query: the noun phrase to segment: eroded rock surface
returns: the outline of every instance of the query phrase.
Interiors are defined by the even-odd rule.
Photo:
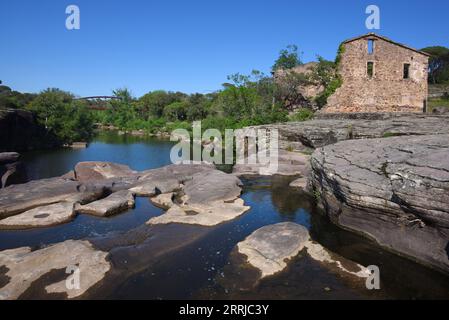
[[[51,178],[49,179],[35,180],[24,184],[14,185],[0,190],[0,218],[4,218],[10,216],[41,206],[62,202],[74,202],[85,203],[93,201],[103,196],[105,189],[101,186],[86,185],[79,182],[60,178]]]
[[[39,227],[44,227],[56,225],[70,221],[75,217],[74,203],[70,202],[62,202],[58,203],[39,207],[26,211],[23,213],[0,220],[0,229],[23,229]]]
[[[255,128],[274,129],[279,129],[280,148],[290,148],[301,151],[306,147],[315,148],[321,147],[345,140],[354,139],[379,138],[393,136],[449,134],[449,127],[447,124],[449,120],[449,116],[445,115],[434,116],[423,114],[399,114],[395,115],[391,114],[378,114],[373,118],[369,118],[369,115],[360,114],[362,118],[357,118],[357,114],[353,115],[349,114],[346,119],[336,117],[332,117],[317,119],[301,122],[291,122],[279,124],[259,126]]]
[[[134,207],[135,203],[134,196],[132,192],[127,190],[122,190],[114,193],[103,199],[95,201],[85,205],[77,205],[75,210],[79,213],[89,214],[97,216],[106,217]]]
[[[114,178],[118,177],[129,176],[137,172],[132,170],[128,166],[121,164],[106,162],[90,161],[88,162],[81,162],[76,165],[74,170],[76,179],[79,181],[86,181],[103,179]]]
[[[73,218],[73,214],[63,210],[63,206],[67,203],[75,204],[75,213],[90,214],[100,216],[107,216],[118,213],[134,206],[134,195],[153,197],[162,194],[169,194],[178,199],[175,207],[173,201],[160,204],[171,211],[150,223],[169,223],[174,222],[200,224],[210,226],[235,218],[249,209],[239,198],[242,184],[236,176],[217,171],[212,165],[204,164],[180,165],[171,165],[160,168],[136,172],[125,166],[112,163],[98,162],[83,162],[76,165],[74,171],[57,178],[38,180],[24,184],[13,186],[0,190],[0,219],[12,217],[2,223],[6,227],[14,228],[46,226],[68,221]],[[49,214],[50,209],[55,212]],[[162,200],[158,198],[153,201]]]
[[[320,200],[333,221],[342,226],[362,233],[375,240],[380,244],[392,250],[449,273],[449,135],[442,135],[398,137],[357,141],[345,141],[316,150],[311,159],[311,183],[316,192],[320,194]],[[435,127],[434,131],[442,131],[442,127]]]
[[[272,275],[284,269],[287,265],[286,260],[296,256],[304,247],[309,238],[309,231],[304,227],[294,223],[287,222],[263,227],[257,230],[237,245],[238,251],[246,256],[249,263],[260,270],[262,278]]]
[[[241,191],[241,181],[236,177],[217,170],[195,173],[190,180],[186,180],[179,194],[182,194],[177,203],[165,201],[165,205],[170,206],[166,213],[160,216],[151,218],[147,223],[150,224],[163,224],[176,223],[193,224],[207,226],[213,226],[234,219],[251,208],[244,205],[244,201],[239,198]],[[156,201],[162,200],[158,198]]]
[[[238,244],[230,254],[228,264],[224,267],[225,280],[217,277],[216,281],[226,289],[242,291],[251,290],[259,284],[261,280],[268,277],[275,276],[284,271],[292,264],[301,264],[306,257],[316,261],[319,266],[339,276],[355,281],[363,281],[370,275],[370,271],[363,266],[330,251],[311,239],[308,230],[303,226],[289,221],[263,227],[255,231],[244,240]]]
[[[23,247],[0,252],[0,266],[4,266],[8,270],[5,275],[8,279],[7,284],[0,288],[0,299],[17,299],[36,281],[53,270],[57,270],[78,267],[79,273],[79,289],[75,288],[71,289],[67,288],[66,284],[66,280],[69,275],[63,280],[55,283],[51,283],[45,286],[46,293],[65,293],[68,298],[74,298],[81,295],[94,285],[100,281],[111,268],[110,264],[107,259],[107,253],[94,249],[88,241],[81,241],[70,240],[38,250],[32,252],[30,247]]]

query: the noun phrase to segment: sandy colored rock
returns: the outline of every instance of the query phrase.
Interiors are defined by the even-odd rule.
[[[111,268],[110,264],[106,258],[108,253],[94,249],[88,241],[81,241],[70,240],[38,250],[32,252],[30,247],[23,247],[0,252],[0,266],[7,267],[6,277],[8,277],[8,283],[4,286],[0,288],[0,299],[17,299],[37,280],[51,271],[61,269],[65,270],[75,266],[79,267],[80,284],[79,289],[68,289],[66,286],[66,279],[60,282],[47,285],[44,289],[49,293],[66,293],[69,298],[74,298],[83,294],[91,287],[100,281]]]
[[[263,227],[255,231],[244,240],[237,244],[238,252],[247,256],[247,260],[251,265],[260,270],[262,278],[273,275],[283,270],[287,265],[286,260],[293,258],[303,249],[305,244],[309,239],[309,232],[305,227],[291,222],[285,222]]]
[[[122,190],[114,193],[103,199],[95,201],[91,203],[84,205],[76,205],[76,212],[81,213],[104,217],[112,215],[128,209],[134,207],[135,202],[134,197],[132,192],[127,190]]]
[[[13,185],[0,190],[0,218],[5,218],[34,208],[64,201],[73,203],[77,202],[84,203],[94,201],[102,196],[104,192],[104,188],[100,186],[85,185],[79,182],[58,178],[52,178],[48,179],[36,180],[23,184]]]
[[[27,211],[23,213],[0,220],[0,229],[22,229],[38,227],[46,227],[61,224],[70,221],[75,217],[74,204],[67,202],[63,202],[39,207]]]
[[[179,188],[180,186],[178,179],[174,178],[167,177],[165,178],[161,177],[160,179],[149,179],[147,176],[144,181],[137,183],[137,185],[129,189],[132,192],[138,196],[144,197],[145,195],[150,197],[161,193],[165,193],[173,191]]]
[[[289,184],[290,187],[301,189],[305,190],[307,186],[307,178],[303,177],[299,177],[301,178],[296,179]]]
[[[250,207],[244,205],[244,201],[238,198],[232,202],[228,202],[218,201],[207,204],[198,204],[184,205],[180,206],[175,204],[165,213],[159,216],[152,218],[146,223],[150,225],[176,223],[209,226],[214,226],[234,219],[241,215],[250,209]]]
[[[85,181],[105,179],[119,177],[128,176],[136,173],[136,171],[131,170],[128,166],[110,162],[106,162],[93,161],[89,162],[81,162],[76,165],[74,170],[77,181]]]
[[[329,267],[329,265],[334,265],[341,271],[360,278],[367,278],[371,273],[368,269],[361,265],[351,261],[332,253],[317,243],[309,240],[305,245],[307,249],[307,253],[311,258],[324,264]]]
[[[150,198],[151,203],[152,203],[156,206],[164,209],[168,209],[172,207],[174,204],[172,199],[173,199],[174,194],[172,193],[165,193],[154,197]]]
[[[208,226],[213,226],[234,219],[250,209],[250,207],[244,205],[244,201],[239,198],[241,191],[241,181],[233,175],[227,174],[217,170],[207,170],[203,172],[197,172],[187,179],[181,189],[177,192],[183,196],[178,198],[180,198],[181,203],[172,205],[168,211],[160,216],[151,218],[146,224],[161,224],[178,223]]]

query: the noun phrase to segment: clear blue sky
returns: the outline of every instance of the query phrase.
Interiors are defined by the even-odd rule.
[[[381,10],[381,30],[377,33],[417,48],[433,45],[449,46],[449,0],[418,1],[414,0],[347,0],[337,1],[317,0],[311,1],[289,0],[186,0],[182,1],[160,0],[129,0],[125,1],[101,0],[20,0],[8,1],[2,0],[0,4],[0,32],[2,45],[0,51],[0,80],[14,89],[26,92],[37,92],[48,87],[58,87],[81,96],[110,94],[113,88],[128,87],[136,97],[156,89],[174,90],[205,93],[219,89],[229,73],[249,73],[253,68],[268,72],[280,49],[289,44],[297,44],[303,53],[303,61],[313,60],[317,54],[333,60],[338,45],[342,40],[369,32],[365,28],[365,7],[370,4],[377,4]],[[69,31],[65,28],[65,7],[70,4],[78,5],[81,12],[81,30]]]

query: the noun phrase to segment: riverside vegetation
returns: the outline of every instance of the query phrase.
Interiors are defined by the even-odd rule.
[[[53,88],[45,90],[38,94],[19,93],[4,85],[0,87],[0,109],[26,109],[32,111],[40,124],[57,136],[62,144],[69,144],[75,141],[87,141],[93,136],[94,123],[106,126],[111,126],[123,131],[140,130],[148,134],[171,131],[177,128],[191,129],[191,121],[202,120],[202,129],[215,128],[221,130],[226,128],[235,129],[253,125],[259,125],[279,122],[308,120],[313,114],[312,105],[319,104],[323,97],[317,97],[317,101],[311,101],[298,92],[297,88],[303,85],[317,84],[326,86],[334,86],[335,63],[319,58],[319,62],[311,75],[297,74],[293,69],[302,64],[297,46],[289,46],[281,51],[272,68],[273,75],[279,70],[292,70],[280,80],[256,70],[252,71],[250,75],[235,74],[228,76],[228,82],[223,83],[221,90],[207,94],[196,93],[190,94],[160,90],[152,91],[138,98],[133,97],[129,89],[123,88],[114,90],[113,95],[119,98],[108,102],[79,100],[72,93]],[[97,110],[101,102],[104,110]]]

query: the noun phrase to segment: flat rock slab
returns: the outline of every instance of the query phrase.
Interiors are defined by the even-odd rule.
[[[351,141],[345,141],[316,150],[311,159],[311,184],[332,221],[346,228],[360,232],[374,239],[381,245],[426,264],[449,273],[449,134],[441,135],[397,137]]]
[[[23,213],[0,220],[0,229],[23,229],[41,227],[46,227],[65,223],[72,220],[75,216],[74,203],[64,202],[54,204],[35,208],[27,211]]]
[[[200,172],[193,175],[191,179],[185,182],[183,189],[186,196],[185,202],[189,204],[206,204],[217,201],[232,201],[241,195],[241,180],[234,176],[217,170],[212,171]]]
[[[250,209],[250,207],[244,205],[244,201],[238,198],[231,202],[218,201],[205,204],[198,204],[184,205],[180,206],[175,204],[165,213],[159,216],[152,218],[146,223],[150,225],[165,224],[176,223],[197,225],[206,226],[214,226],[234,219],[241,215]]]
[[[128,209],[134,207],[135,203],[134,196],[132,192],[127,190],[122,190],[114,193],[103,199],[92,202],[85,205],[77,205],[75,209],[79,213],[87,214],[104,217],[110,216],[112,215]]]
[[[260,270],[262,278],[273,275],[283,270],[287,265],[286,260],[293,258],[303,249],[305,244],[309,239],[309,232],[305,227],[291,222],[287,222],[263,227],[257,230],[237,245],[238,252],[247,256],[247,260],[251,265]]]
[[[84,203],[96,200],[102,196],[104,192],[103,186],[93,186],[85,185],[79,182],[60,178],[51,178],[49,179],[36,180],[23,184],[13,185],[0,190],[0,218],[5,218],[37,207],[56,203],[64,201],[67,202],[77,202]]]
[[[160,202],[162,199],[165,204],[170,206],[167,212],[160,216],[152,218],[146,223],[150,225],[175,223],[190,224],[206,226],[214,226],[234,219],[241,215],[251,208],[244,205],[244,201],[239,198],[241,191],[241,181],[233,175],[227,174],[217,170],[208,170],[203,172],[198,172],[186,179],[177,194],[179,198],[177,203],[167,199],[156,198],[152,201]],[[172,195],[171,198],[176,197]]]
[[[74,298],[80,296],[90,288],[101,280],[110,269],[111,265],[107,260],[107,253],[93,248],[90,242],[86,241],[81,241],[70,240],[38,250],[32,252],[30,247],[23,247],[0,252],[0,265],[8,269],[5,275],[8,279],[7,284],[0,288],[0,299],[17,299],[36,281],[53,270],[68,270],[78,266],[79,274],[79,288],[68,289],[66,286],[66,279],[59,282],[50,284],[44,287],[47,293],[65,293],[68,298]],[[71,276],[67,273],[67,277]]]

